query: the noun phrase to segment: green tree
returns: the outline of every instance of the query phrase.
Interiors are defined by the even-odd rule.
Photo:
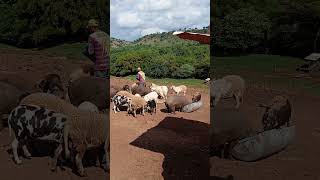
[[[188,64],[183,64],[185,65],[180,66],[179,70],[178,68],[175,74],[176,77],[179,78],[188,78],[193,77],[194,73],[195,70],[193,66]]]
[[[15,1],[7,1],[6,3],[2,3],[0,7],[1,9],[8,8],[5,13],[0,13],[6,15],[0,17],[1,22],[0,26],[5,28],[0,28],[0,40],[8,40],[20,46],[26,47],[43,46],[59,43],[70,40],[87,40],[86,31],[86,24],[89,19],[94,18],[100,20],[103,30],[109,32],[109,12],[108,10],[109,0],[96,0],[92,1],[76,0],[71,0],[67,1],[61,0],[54,1],[48,0],[35,1],[23,0],[17,0]],[[5,14],[7,13],[11,16]]]
[[[249,48],[254,47],[260,44],[264,39],[264,33],[269,30],[271,26],[271,22],[265,15],[258,12],[251,8],[242,8],[232,13],[227,15],[226,15],[222,21],[222,23],[217,26],[214,32],[219,34],[214,36],[216,44],[221,47],[225,49],[238,49],[245,50]]]

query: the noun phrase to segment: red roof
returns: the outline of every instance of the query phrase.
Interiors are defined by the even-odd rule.
[[[191,32],[174,32],[173,35],[177,35],[179,38],[184,39],[197,41],[202,44],[209,44],[210,46],[210,34],[193,33]]]

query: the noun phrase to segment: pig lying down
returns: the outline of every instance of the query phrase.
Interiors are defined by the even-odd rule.
[[[51,170],[56,171],[57,167],[57,161],[62,151],[63,137],[67,118],[65,115],[48,110],[42,107],[31,105],[19,105],[11,111],[8,120],[9,132],[11,137],[11,128],[16,136],[11,144],[15,163],[22,164],[22,162],[18,155],[18,147],[21,146],[24,154],[29,159],[31,155],[27,148],[26,144],[34,140],[42,140],[51,141],[59,144],[54,153],[54,157],[51,163]]]

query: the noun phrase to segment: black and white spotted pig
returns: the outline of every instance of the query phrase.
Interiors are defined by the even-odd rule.
[[[27,143],[33,140],[46,140],[58,143],[58,147],[54,150],[54,158],[52,159],[51,168],[52,171],[56,171],[57,167],[57,161],[62,151],[62,147],[65,130],[67,117],[63,114],[57,113],[39,106],[31,105],[19,105],[11,111],[8,120],[9,132],[11,137],[11,129],[14,131],[15,137],[11,145],[14,157],[15,162],[18,164],[22,164],[22,161],[19,159],[17,151],[18,148],[21,144],[24,155],[28,158],[32,157],[26,146]]]
[[[112,99],[112,101],[114,105],[113,109],[115,114],[118,110],[118,112],[120,111],[119,107],[128,107],[127,112],[130,108],[129,105],[129,102],[131,99],[125,96],[117,95],[115,95]]]
[[[146,106],[147,110],[151,113],[152,116],[153,112],[156,114],[157,108],[157,104],[155,100],[149,100],[147,103],[147,108]]]

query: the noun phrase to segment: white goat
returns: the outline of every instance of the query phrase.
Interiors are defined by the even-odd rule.
[[[238,109],[240,105],[240,100],[242,104],[243,102],[243,97],[245,89],[245,82],[240,76],[236,75],[228,75],[220,79],[211,81],[210,95],[213,100],[214,104],[214,106],[216,106],[220,99],[223,98],[227,98],[231,97],[235,98],[236,102],[236,108]]]
[[[159,86],[153,83],[152,84],[150,87],[151,91],[153,91],[157,93],[158,93],[158,96],[159,94],[162,98],[167,99],[168,89],[168,87],[166,86]]]
[[[147,102],[151,100],[155,100],[156,104],[158,101],[158,97],[159,95],[155,92],[151,92],[149,93],[143,97],[145,100]]]
[[[179,86],[171,86],[170,89],[172,89],[178,96],[181,92],[185,95],[184,96],[186,95],[187,87],[185,85],[181,85]]]

